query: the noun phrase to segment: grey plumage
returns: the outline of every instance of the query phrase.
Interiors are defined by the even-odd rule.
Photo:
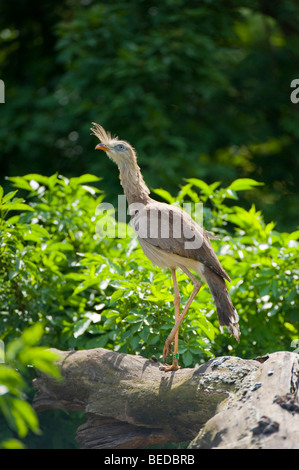
[[[131,218],[131,224],[137,234],[141,247],[148,258],[154,263],[160,266],[170,268],[173,276],[176,295],[178,296],[175,274],[176,268],[181,268],[187,274],[194,284],[194,291],[189,299],[188,308],[183,310],[182,314],[178,317],[176,308],[176,323],[165,345],[163,355],[165,360],[169,352],[169,345],[173,340],[180,324],[200,286],[200,284],[188,270],[194,270],[203,281],[207,282],[210,289],[216,305],[220,327],[226,325],[229,331],[239,341],[240,333],[238,323],[238,316],[227,291],[225,280],[232,281],[221,265],[213,249],[209,239],[215,237],[201,227],[185,212],[179,208],[153,200],[149,195],[149,190],[144,181],[138,164],[135,150],[128,142],[120,140],[104,130],[100,125],[94,123],[92,131],[99,139],[101,143],[97,145],[96,149],[104,150],[111,159],[118,165],[121,183],[128,201]],[[178,369],[177,363],[172,370]]]

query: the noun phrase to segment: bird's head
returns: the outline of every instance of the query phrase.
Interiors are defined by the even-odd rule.
[[[110,133],[105,131],[103,127],[96,123],[92,123],[94,127],[91,130],[95,136],[102,142],[96,145],[95,149],[105,151],[109,158],[113,160],[116,164],[120,165],[122,163],[126,164],[133,161],[136,162],[136,155],[134,149],[128,142],[118,139],[118,137],[112,137]]]

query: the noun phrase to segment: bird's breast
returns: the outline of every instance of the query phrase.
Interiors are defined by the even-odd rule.
[[[142,249],[144,253],[150,260],[154,264],[160,267],[172,269],[176,269],[182,266],[186,267],[187,269],[196,272],[205,282],[205,274],[204,276],[205,267],[202,263],[194,259],[190,258],[186,258],[173,253],[168,252],[163,250],[158,247],[151,244],[144,239],[138,237],[139,242]]]

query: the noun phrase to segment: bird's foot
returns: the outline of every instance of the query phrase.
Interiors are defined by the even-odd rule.
[[[166,372],[176,371],[181,368],[180,367],[178,364],[178,359],[173,359],[173,363],[170,365],[164,364],[159,367],[159,370]]]
[[[164,364],[159,367],[159,370],[166,372],[176,371],[180,369],[180,366],[174,364],[170,365],[169,365]]]

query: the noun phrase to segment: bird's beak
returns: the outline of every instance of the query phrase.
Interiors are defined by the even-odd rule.
[[[100,144],[102,143],[98,144],[97,144],[95,148],[95,149],[99,149],[104,151],[108,151],[110,150],[109,147],[108,147],[104,144]]]

